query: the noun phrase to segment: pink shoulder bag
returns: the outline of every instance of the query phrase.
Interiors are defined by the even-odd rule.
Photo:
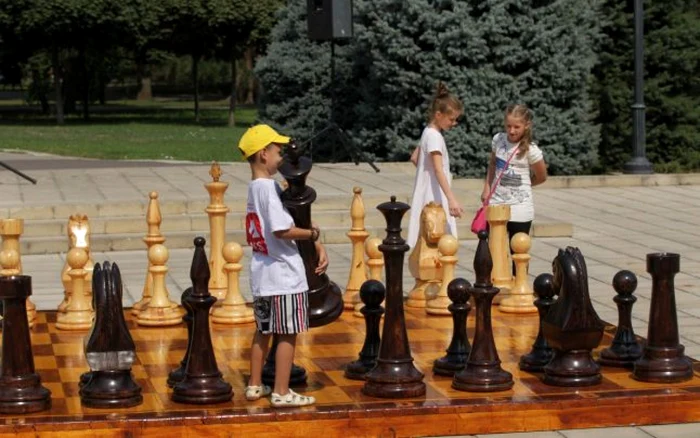
[[[504,173],[507,169],[512,159],[518,151],[518,147],[516,147],[514,151],[508,159],[503,169],[499,174],[487,198],[483,202],[482,206],[478,210],[471,224],[471,231],[476,234],[487,229],[486,209]]]

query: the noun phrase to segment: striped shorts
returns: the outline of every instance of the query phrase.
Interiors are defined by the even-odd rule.
[[[308,292],[294,294],[263,297],[257,297],[254,301],[254,311],[257,330],[263,334],[292,334],[301,333],[307,331],[309,323],[308,318]]]

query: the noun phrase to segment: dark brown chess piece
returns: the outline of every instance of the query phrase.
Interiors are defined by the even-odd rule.
[[[273,335],[272,346],[271,346],[262,371],[262,379],[263,383],[269,386],[274,386],[276,361],[276,354],[279,338],[275,335]],[[300,387],[306,385],[308,376],[305,368],[293,363],[290,375],[289,386],[292,387]]]
[[[433,370],[435,374],[452,377],[457,372],[462,370],[465,366],[469,357],[471,350],[467,334],[467,319],[471,306],[469,300],[471,285],[468,281],[462,278],[456,278],[449,283],[447,289],[448,296],[452,302],[448,307],[453,319],[453,333],[451,341],[446,351],[446,355],[434,361]]]
[[[192,291],[191,287],[182,292],[181,303],[186,312],[182,319],[186,326],[187,330],[187,340],[192,339],[192,331],[193,311],[188,305],[188,298]],[[171,388],[178,382],[184,379],[186,364],[186,360],[190,353],[190,343],[188,342],[185,354],[178,367],[170,372],[166,384]],[[194,278],[195,272],[190,272],[191,278]]]
[[[561,386],[590,386],[601,382],[600,366],[592,359],[591,351],[599,345],[604,331],[604,325],[593,308],[589,295],[587,271],[584,257],[578,248],[569,247],[560,251],[553,261],[553,286],[558,292],[558,300],[551,306],[543,324],[543,332],[547,341],[555,351],[552,359],[544,368],[543,382],[550,385]]]
[[[381,317],[385,312],[381,304],[385,297],[385,288],[383,284],[376,280],[368,280],[363,283],[360,288],[360,298],[364,305],[360,311],[364,315],[366,328],[364,344],[359,354],[359,359],[348,364],[345,368],[345,377],[354,380],[364,380],[366,374],[375,367],[380,345],[380,338],[379,329]]]
[[[211,340],[209,322],[209,313],[216,300],[210,293],[208,287],[210,276],[209,266],[204,248],[205,238],[198,237],[194,239],[195,249],[190,273],[193,285],[191,293],[186,298],[186,305],[192,309],[193,318],[192,323],[192,334],[190,338],[184,378],[173,386],[172,401],[181,403],[204,404],[219,403],[229,401],[233,396],[232,386],[222,379],[222,374],[218,368]]]
[[[537,298],[534,303],[538,310],[539,314],[539,328],[537,336],[531,350],[528,354],[522,355],[519,362],[519,368],[524,371],[533,372],[539,372],[543,371],[545,365],[549,363],[553,356],[554,352],[547,342],[543,334],[543,323],[551,305],[555,303],[555,298],[556,292],[553,286],[553,275],[545,273],[536,277],[533,286]]]
[[[26,306],[27,298],[32,294],[31,277],[20,275],[0,277],[0,298],[3,302],[4,313],[2,324],[2,366],[0,374],[0,414],[24,414],[46,410],[51,407],[51,392],[46,388],[42,386],[40,377],[35,371]]]
[[[405,253],[410,249],[401,236],[401,219],[410,206],[402,202],[397,202],[393,195],[390,202],[382,203],[377,207],[385,217],[387,224],[387,235],[379,249],[385,257],[386,298],[385,302],[386,312],[379,354],[376,367],[368,373],[362,390],[367,396],[394,398],[419,397],[425,394],[426,388],[423,378],[424,374],[414,367],[407,334],[403,302],[403,269]]]
[[[309,305],[309,327],[319,327],[330,323],[336,320],[342,312],[344,307],[341,290],[335,283],[331,281],[326,273],[318,274],[314,271],[318,265],[318,256],[314,242],[307,240],[295,241],[304,262],[309,289],[308,301]],[[306,185],[306,179],[313,165],[310,159],[301,155],[299,148],[293,143],[287,146],[285,158],[279,169],[280,173],[288,183],[288,187],[282,194],[282,202],[294,220],[296,226],[302,228],[311,228],[311,206],[317,197],[314,189]]]
[[[86,358],[91,371],[85,374],[87,378],[79,390],[82,405],[94,408],[124,408],[138,405],[143,402],[142,389],[135,381],[131,372],[131,368],[136,356],[134,343],[124,318],[122,303],[123,292],[120,272],[117,265],[105,262],[103,267],[96,263],[94,268],[92,282],[93,298],[95,309],[95,320],[85,346]]]
[[[642,348],[637,340],[633,330],[631,319],[632,307],[637,299],[633,294],[637,287],[638,282],[636,276],[631,271],[623,270],[617,273],[613,279],[613,286],[617,294],[614,298],[618,308],[618,324],[615,335],[610,347],[601,351],[599,361],[601,365],[620,367],[632,367],[635,361],[641,357],[642,353]]]
[[[634,363],[633,378],[642,381],[665,383],[678,382],[691,379],[693,375],[692,361],[684,355],[684,346],[679,343],[679,334],[675,296],[674,277],[680,270],[680,255],[671,253],[655,253],[647,255],[647,271],[652,275],[652,292],[647,341],[641,358]]]
[[[478,235],[479,241],[474,259],[474,269],[476,276],[476,280],[470,291],[476,305],[476,318],[475,333],[471,351],[468,359],[465,368],[454,375],[452,387],[458,390],[478,392],[489,392],[509,390],[514,384],[512,374],[502,369],[500,360],[496,349],[492,327],[491,312],[491,303],[500,290],[492,286],[491,277],[493,262],[488,245],[488,232],[482,230]]]

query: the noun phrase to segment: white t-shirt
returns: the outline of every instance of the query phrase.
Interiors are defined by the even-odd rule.
[[[531,143],[527,154],[521,158],[517,153],[511,160],[501,179],[499,184],[490,201],[490,205],[507,204],[511,206],[511,222],[526,222],[534,220],[534,208],[530,175],[530,166],[543,159],[542,151],[535,143]],[[509,143],[506,133],[500,133],[493,136],[492,150],[495,154],[496,162],[494,178],[491,182],[491,187],[504,167],[507,161],[513,153],[517,143]]]
[[[432,201],[442,204],[447,217],[447,233],[457,237],[456,219],[449,214],[449,203],[445,194],[442,190],[435,174],[431,152],[439,152],[442,156],[442,168],[450,186],[452,179],[449,157],[444,138],[439,131],[431,127],[425,127],[421,137],[411,207],[409,229],[406,242],[410,247],[414,247],[417,241],[420,228],[420,218],[423,207]]]
[[[274,232],[290,229],[294,224],[293,219],[280,200],[281,189],[273,179],[259,178],[252,181],[248,187],[248,195],[246,221],[246,238],[253,251],[253,255],[250,264],[250,288],[254,297],[292,294],[308,291],[308,286],[304,264],[294,241],[276,238]]]

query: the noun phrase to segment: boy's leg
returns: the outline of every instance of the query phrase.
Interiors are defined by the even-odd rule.
[[[250,376],[248,386],[262,386],[262,371],[265,358],[268,350],[270,338],[271,334],[264,334],[256,330],[251,349]]]
[[[275,382],[273,392],[280,395],[286,395],[289,391],[289,381],[295,352],[296,334],[278,334],[278,342],[275,360]]]

